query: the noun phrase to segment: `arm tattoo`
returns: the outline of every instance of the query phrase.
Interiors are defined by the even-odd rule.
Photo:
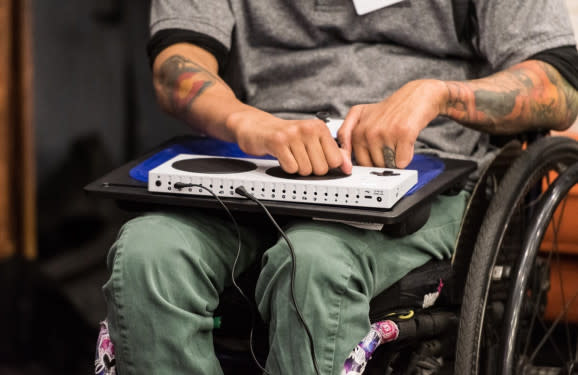
[[[161,85],[165,101],[173,113],[180,115],[186,114],[189,110],[191,105],[203,92],[217,81],[222,82],[219,78],[196,63],[180,55],[173,55],[163,62],[159,70],[159,82]]]
[[[464,82],[446,82],[448,100],[446,115],[455,120],[476,129],[496,133],[513,133],[535,128],[562,129],[572,124],[578,115],[578,92],[559,74],[557,70],[548,64],[538,61],[529,60],[486,78]]]
[[[475,101],[478,111],[485,113],[492,114],[493,117],[498,118],[505,117],[512,112],[516,104],[516,97],[520,94],[520,90],[513,90],[509,92],[496,92],[480,89],[475,91],[474,92]]]

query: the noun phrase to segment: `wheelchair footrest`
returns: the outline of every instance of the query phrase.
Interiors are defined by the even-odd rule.
[[[458,316],[455,312],[443,311],[430,311],[426,312],[421,312],[410,319],[397,321],[399,332],[398,341],[415,340],[419,340],[431,338],[447,332],[451,330],[456,329],[459,321]]]

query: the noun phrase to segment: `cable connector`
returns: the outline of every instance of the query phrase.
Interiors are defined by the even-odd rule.
[[[180,190],[184,188],[193,187],[198,185],[195,184],[179,182],[176,182],[173,186],[175,189]]]
[[[235,189],[235,193],[236,193],[249,199],[252,199],[253,201],[254,197],[245,189],[245,187],[241,185]]]

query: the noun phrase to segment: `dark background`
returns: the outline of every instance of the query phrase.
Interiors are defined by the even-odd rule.
[[[106,314],[101,288],[107,277],[106,254],[121,224],[132,215],[117,208],[115,203],[88,197],[81,188],[98,177],[174,135],[188,132],[187,127],[161,113],[156,103],[151,82],[151,73],[145,50],[148,33],[149,0],[32,0],[34,73],[34,125],[37,169],[38,213],[38,259],[34,262],[13,261],[0,264],[0,290],[7,315],[3,315],[3,341],[0,345],[0,375],[47,374],[93,374],[94,352],[99,322]]]

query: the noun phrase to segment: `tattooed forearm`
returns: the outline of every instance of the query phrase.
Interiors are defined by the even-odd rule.
[[[444,114],[464,124],[477,129],[494,133],[513,133],[535,128],[563,129],[571,125],[578,114],[578,92],[551,65],[538,61],[530,60],[486,78],[467,82],[446,82],[447,92],[447,103]]]
[[[158,91],[161,96],[161,100],[169,111],[177,115],[186,115],[195,99],[199,97],[204,91],[218,81],[222,82],[219,78],[196,63],[180,55],[173,55],[162,63],[158,71],[157,79],[160,87]]]

